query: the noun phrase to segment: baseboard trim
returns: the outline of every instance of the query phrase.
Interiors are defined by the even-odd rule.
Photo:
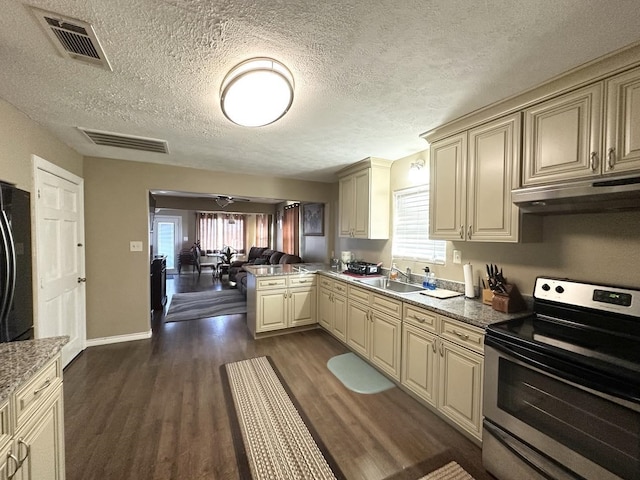
[[[86,343],[86,347],[88,347],[118,343],[147,339],[151,338],[152,333],[151,329],[150,331],[131,334],[111,336],[109,337],[103,337],[92,339],[87,339]]]

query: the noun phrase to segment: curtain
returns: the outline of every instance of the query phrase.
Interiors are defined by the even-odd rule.
[[[204,251],[211,250],[222,250],[226,245],[239,252],[243,252],[245,243],[245,216],[234,214],[223,214],[200,212],[196,212],[196,237]]]
[[[267,214],[257,214],[256,216],[255,241],[254,245],[262,247],[266,247],[271,246],[271,228],[270,224],[271,216]]]
[[[283,252],[290,254],[299,255],[299,204],[295,204],[285,206],[283,218]]]

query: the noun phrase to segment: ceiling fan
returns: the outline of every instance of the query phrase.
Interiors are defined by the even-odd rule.
[[[220,208],[224,208],[229,205],[235,202],[249,202],[250,200],[251,199],[243,198],[238,198],[230,196],[224,195],[218,195],[214,198],[216,203]]]

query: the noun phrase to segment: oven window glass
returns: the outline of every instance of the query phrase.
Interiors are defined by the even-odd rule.
[[[624,479],[640,479],[640,413],[509,361],[502,357],[499,364],[498,403],[499,408],[548,436]]]

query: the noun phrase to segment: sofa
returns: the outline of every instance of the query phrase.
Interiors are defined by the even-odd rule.
[[[246,295],[246,291],[247,277],[248,273],[243,267],[247,265],[269,265],[302,263],[301,257],[267,248],[257,247],[251,247],[249,252],[245,261],[237,261],[230,264],[229,271],[229,282],[235,282],[236,286],[242,293]]]

